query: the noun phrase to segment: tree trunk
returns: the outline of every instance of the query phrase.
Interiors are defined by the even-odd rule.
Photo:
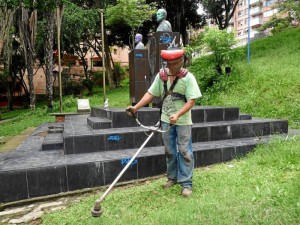
[[[45,67],[46,87],[46,93],[47,103],[48,109],[52,110],[53,104],[53,49],[54,29],[55,20],[56,16],[55,11],[49,11],[44,13],[44,17],[47,23],[46,28],[44,41],[45,55]],[[60,52],[57,53],[60,54]]]
[[[34,41],[33,37],[34,31],[34,27],[31,26],[35,23],[33,23],[31,15],[36,12],[30,12],[26,9],[22,7],[22,3],[20,1],[19,14],[19,25],[20,39],[20,43],[23,49],[23,55],[25,63],[25,66],[27,70],[29,86],[30,108],[35,110],[35,102],[34,83],[33,78],[34,72],[33,74],[34,53],[34,43],[31,41]],[[31,18],[31,22],[30,20],[29,18]]]
[[[109,56],[109,47],[108,49],[107,45],[108,47],[107,36],[106,32],[104,32],[104,44],[105,60],[105,65],[109,84],[109,86],[112,88],[116,87],[115,86],[113,79],[113,73],[111,63]]]
[[[12,58],[12,38],[10,37],[10,33],[13,22],[13,16],[16,10],[8,10],[4,4],[4,7],[0,8],[0,15],[2,16],[2,20],[0,20],[0,36],[2,40],[0,40],[0,64],[3,64],[4,68],[4,73],[2,78],[2,82],[6,83],[6,86],[8,105],[9,110],[12,110],[12,103],[11,90],[9,82],[9,71]]]

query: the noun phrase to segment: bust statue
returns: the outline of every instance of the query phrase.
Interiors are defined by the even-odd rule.
[[[159,9],[156,14],[156,18],[159,23],[159,24],[156,31],[163,31],[172,32],[172,28],[170,22],[166,20],[167,14],[166,10],[164,9]]]
[[[141,34],[137,33],[135,37],[135,42],[136,44],[135,49],[144,49],[145,47],[143,43],[142,42],[143,36]]]

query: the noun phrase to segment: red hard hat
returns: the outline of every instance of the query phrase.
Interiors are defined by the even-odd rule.
[[[181,57],[185,52],[185,50],[179,49],[174,49],[176,50],[172,49],[173,50],[169,49],[171,50],[161,50],[161,55],[162,59],[169,61],[177,59]]]

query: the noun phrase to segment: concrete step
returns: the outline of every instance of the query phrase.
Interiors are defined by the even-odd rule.
[[[89,116],[87,119],[87,124],[93,129],[104,129],[111,128],[112,126],[112,121],[106,118],[96,117]]]
[[[49,150],[53,150],[62,149],[64,144],[63,141],[63,134],[61,133],[48,133],[48,134],[45,138],[42,144],[42,150],[44,151]]]
[[[194,123],[200,123],[218,121],[224,121],[239,120],[239,107],[215,107],[199,106],[195,106],[192,110],[192,119]],[[127,116],[124,108],[118,108],[106,109],[98,107],[93,107],[91,111],[91,117],[107,118],[111,123],[111,128],[132,127],[136,127],[137,125],[135,121],[131,118]],[[147,125],[156,124],[160,117],[159,113],[159,109],[155,108],[144,107],[138,111],[136,115],[139,120],[142,124]],[[90,120],[88,125],[94,129],[106,129],[101,126],[102,121]]]
[[[138,127],[114,128],[105,129],[101,130],[83,129],[84,124],[73,126],[71,122],[70,124],[65,124],[64,141],[64,148],[65,154],[75,154],[95,152],[108,151],[135,148],[139,147],[144,141],[150,132],[144,128]],[[203,142],[220,140],[244,138],[249,137],[265,136],[277,133],[288,133],[288,120],[270,119],[255,119],[253,120],[246,120],[224,121],[200,123],[193,124],[192,135],[193,142]],[[156,133],[146,146],[148,147],[161,146],[162,143],[161,133]],[[82,128],[77,130],[77,126]],[[66,127],[71,126],[70,129]]]
[[[37,149],[27,148],[24,144],[24,147],[7,155],[0,155],[1,162],[0,171],[0,202],[4,203],[14,201],[55,194],[82,189],[106,185],[111,184],[138,149],[139,148],[122,150],[101,152],[86,154],[76,154],[66,155],[62,154],[62,149],[58,151],[38,151]],[[225,162],[246,154],[258,144],[267,143],[270,137],[269,136],[258,138],[247,138],[199,143],[193,143],[195,163],[196,167],[206,166],[214,163]],[[166,170],[164,149],[163,146],[144,148],[136,159],[121,178],[119,182],[144,178],[164,174]],[[32,155],[33,149],[35,153]]]

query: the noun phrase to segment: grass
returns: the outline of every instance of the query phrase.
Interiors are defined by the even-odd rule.
[[[167,190],[162,190],[161,186],[166,179],[159,179],[149,183],[126,188],[119,188],[114,190],[101,205],[105,213],[99,218],[91,218],[90,211],[92,206],[101,193],[95,194],[83,199],[80,203],[72,205],[62,212],[57,212],[45,215],[42,219],[44,225],[61,224],[124,224],[145,225],[168,224],[230,224],[300,224],[300,152],[298,146],[300,146],[300,138],[294,138],[288,141],[275,141],[269,145],[260,146],[246,158],[232,161],[226,164],[221,164],[195,170],[193,196],[187,199],[179,196],[180,187],[175,186]]]
[[[35,110],[21,109],[17,109],[10,112],[6,112],[2,113],[3,120],[0,126],[0,136],[13,136],[19,134],[29,127],[36,127],[43,123],[48,122],[55,122],[54,116],[50,116],[50,112],[59,112],[60,105],[58,99],[56,99],[53,104],[53,110],[51,111],[48,110],[45,102],[39,102]],[[109,107],[125,107],[130,104],[128,86],[129,88],[128,79],[125,79],[122,84],[122,87],[115,89],[107,89],[107,97],[109,100]],[[99,106],[103,106],[103,92],[102,88],[96,87],[94,95],[84,95],[83,99],[88,97],[91,107]],[[77,99],[71,96],[63,97],[63,112],[77,112]]]

